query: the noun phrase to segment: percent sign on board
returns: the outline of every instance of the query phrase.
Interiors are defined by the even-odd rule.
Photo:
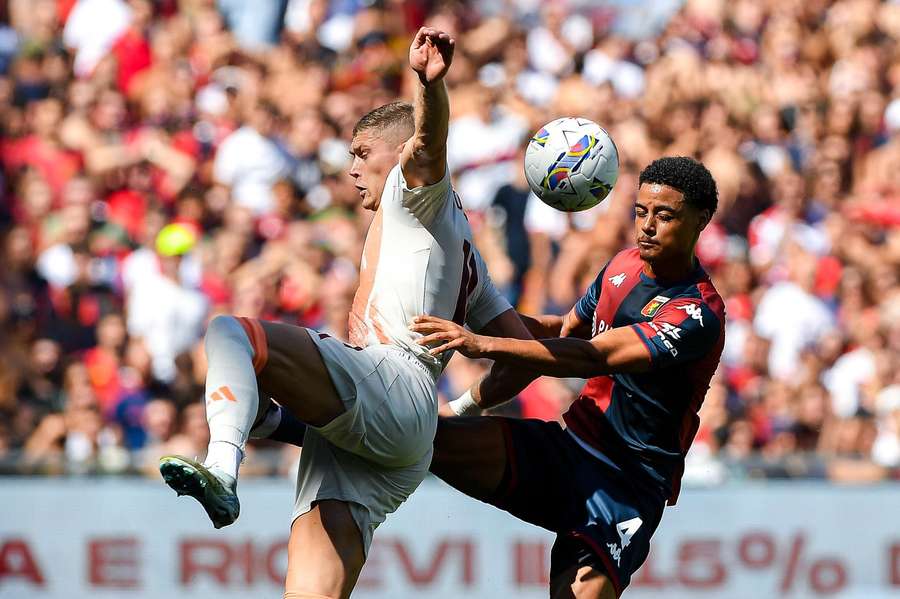
[[[847,573],[845,565],[836,557],[819,557],[811,560],[804,552],[806,545],[806,536],[802,533],[795,533],[791,538],[787,552],[780,551],[772,536],[764,532],[747,533],[739,539],[738,556],[744,566],[749,569],[763,569],[775,567],[776,562],[781,566],[780,579],[780,590],[784,595],[793,589],[798,576],[803,576],[804,570],[810,587],[818,593],[827,594],[836,592],[844,588],[847,582]]]

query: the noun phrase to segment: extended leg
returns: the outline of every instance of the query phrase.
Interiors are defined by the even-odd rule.
[[[284,599],[318,598],[343,599],[349,596],[356,582],[365,560],[362,539],[347,503],[333,500],[324,500],[317,503],[312,510],[296,518],[291,528],[288,550],[288,565]]]
[[[314,333],[305,328],[279,323],[259,321],[249,321],[254,327],[258,326],[261,339],[254,341],[254,345],[264,343],[267,349],[267,360],[257,369],[259,385],[265,392],[304,423],[318,427],[323,426],[344,412],[345,408],[336,391],[317,346],[309,336]]]
[[[260,415],[261,410],[255,370],[265,361],[266,346],[254,347],[250,336],[239,320],[232,317],[220,316],[210,321],[205,340],[208,368],[205,393],[210,439],[206,460],[203,464],[184,456],[163,456],[160,460],[160,472],[166,482],[179,495],[188,495],[196,499],[205,510],[216,528],[230,525],[239,515],[240,507],[236,491],[238,468],[243,456],[243,450],[251,428]]]
[[[228,316],[219,316],[210,321],[205,340],[205,347],[208,363],[205,394],[210,435],[210,442],[205,465],[219,467],[232,478],[236,478],[246,442],[253,424],[266,409],[261,409],[256,372],[266,360],[267,348],[263,345],[253,343],[253,331],[243,326],[241,320]]]
[[[274,409],[268,397],[273,397],[300,421],[317,426],[325,424],[344,411],[317,349],[305,328],[275,323],[267,323],[249,319],[219,316],[210,323],[206,340],[206,348],[209,364],[207,379],[207,412],[211,436],[207,465],[218,465],[235,478],[244,446],[255,423],[272,428],[273,433],[293,421]],[[261,403],[258,389],[262,389],[265,401]],[[272,422],[277,415],[278,423]]]
[[[507,465],[507,442],[502,419],[490,417],[441,417],[438,421],[437,431],[434,442],[434,454],[430,468],[431,472],[455,488],[470,496],[480,499],[488,499],[496,494],[503,481]]]
[[[212,320],[207,331],[205,346],[209,363],[206,388],[207,412],[211,438],[206,461],[202,464],[182,456],[164,456],[160,461],[160,471],[167,483],[180,495],[190,495],[201,503],[217,528],[231,524],[240,513],[236,491],[237,475],[245,444],[255,423],[265,424],[270,395],[302,421],[317,426],[326,424],[345,411],[321,358],[307,330],[303,328],[220,315]],[[266,401],[260,403],[260,388]]]

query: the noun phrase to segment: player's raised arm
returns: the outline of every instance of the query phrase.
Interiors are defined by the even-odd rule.
[[[455,40],[448,34],[429,27],[422,27],[418,32],[410,48],[409,57],[410,66],[418,76],[414,102],[415,132],[402,149],[400,161],[402,172],[409,189],[437,183],[444,177],[446,170],[448,129],[449,125],[449,100],[444,78],[452,62]]]

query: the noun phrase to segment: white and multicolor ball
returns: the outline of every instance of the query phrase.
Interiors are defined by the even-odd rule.
[[[564,117],[550,122],[540,129],[531,139],[526,150],[524,165],[526,178],[533,192],[546,204],[561,211],[574,212],[589,209],[605,199],[616,183],[619,168],[617,149],[612,139],[604,129],[589,119],[572,117]]]

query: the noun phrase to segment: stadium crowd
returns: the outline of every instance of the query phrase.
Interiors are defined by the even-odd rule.
[[[735,476],[812,477],[865,481],[899,477],[900,462],[900,3],[869,0],[695,0],[666,2],[334,0],[6,0],[0,4],[0,160],[0,462],[4,471],[152,471],[161,452],[202,455],[208,440],[203,401],[205,323],[218,313],[284,320],[346,337],[346,318],[356,283],[362,239],[369,220],[347,173],[349,136],[356,119],[374,106],[410,95],[406,54],[413,31],[425,21],[458,37],[456,57],[448,78],[452,105],[449,165],[495,282],[523,313],[568,311],[605,262],[632,239],[632,207],[640,168],[660,155],[695,155],[711,169],[719,185],[720,207],[697,250],[727,304],[727,339],[723,360],[702,408],[702,425],[687,467],[690,480],[713,482]],[[553,211],[530,195],[520,166],[527,137],[545,122],[563,115],[585,116],[605,125],[617,142],[622,169],[613,195],[596,209],[571,215]],[[582,382],[544,378],[535,382],[504,410],[528,417],[560,418]],[[456,356],[439,384],[443,401],[464,391],[487,366]],[[260,472],[287,471],[296,455],[288,448],[274,464],[250,457],[247,466]]]

